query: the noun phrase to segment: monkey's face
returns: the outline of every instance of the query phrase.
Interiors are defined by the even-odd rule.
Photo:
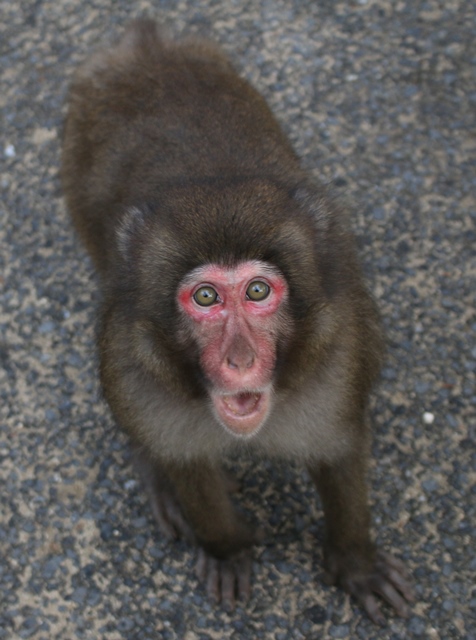
[[[179,287],[177,299],[179,308],[199,349],[200,365],[209,384],[209,394],[215,414],[221,424],[235,436],[248,437],[256,433],[264,423],[271,409],[273,379],[275,370],[277,338],[283,333],[286,321],[285,306],[288,295],[288,289],[284,278],[275,267],[260,261],[245,261],[234,267],[227,267],[211,264],[197,268],[187,275]]]

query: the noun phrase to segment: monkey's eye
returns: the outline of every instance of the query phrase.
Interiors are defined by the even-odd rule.
[[[217,292],[210,286],[203,286],[198,289],[193,295],[194,300],[198,305],[206,307],[211,305],[215,303],[218,297]]]
[[[247,297],[251,300],[256,301],[260,301],[265,299],[269,295],[270,291],[270,287],[266,283],[262,281],[257,280],[250,283],[246,291]]]

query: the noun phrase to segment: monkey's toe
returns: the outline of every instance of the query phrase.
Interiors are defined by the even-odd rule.
[[[408,617],[410,610],[409,604],[415,600],[411,579],[402,562],[385,552],[377,550],[375,557],[375,562],[369,570],[350,571],[341,563],[338,570],[335,565],[334,582],[339,584],[359,602],[373,622],[382,626],[386,624],[386,619],[381,610],[378,596],[395,610],[400,617]],[[353,563],[347,565],[357,567],[359,563],[354,559]]]
[[[173,495],[166,490],[162,491],[156,490],[154,494],[151,498],[152,511],[160,529],[165,536],[170,540],[174,540],[178,538],[183,538],[191,542],[194,540],[193,532],[183,516],[182,512],[178,503]]]
[[[249,600],[251,589],[251,550],[245,549],[225,560],[215,558],[209,555],[204,549],[199,548],[196,569],[197,576],[204,585],[208,596],[215,604],[221,603],[225,610],[231,611],[235,609],[237,601],[245,603]]]

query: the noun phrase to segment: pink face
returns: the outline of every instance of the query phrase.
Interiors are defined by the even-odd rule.
[[[216,416],[226,429],[238,436],[252,436],[264,422],[271,407],[272,381],[276,357],[276,341],[284,322],[278,311],[287,297],[287,285],[279,271],[267,263],[259,261],[246,261],[232,269],[212,264],[197,268],[184,279],[178,291],[178,303],[181,310],[193,323],[193,334],[200,349],[200,361],[202,369],[212,386],[210,394]]]

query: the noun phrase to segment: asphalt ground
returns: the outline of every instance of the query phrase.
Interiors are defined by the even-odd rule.
[[[248,1],[63,1],[0,1],[0,108],[1,112],[0,183],[0,638],[141,640],[150,639],[251,639],[300,640],[304,638],[431,639],[476,638],[475,593],[476,262],[475,151],[476,82],[476,8],[470,0]],[[379,302],[388,338],[388,356],[371,405],[375,433],[370,477],[375,535],[380,543],[403,559],[415,577],[417,600],[407,621],[391,616],[385,629],[376,628],[344,593],[323,583],[322,552],[323,516],[317,497],[302,469],[265,462],[232,462],[243,487],[239,505],[269,530],[265,542],[255,550],[253,595],[249,605],[230,614],[208,603],[194,576],[195,551],[185,543],[167,544],[158,532],[132,466],[126,439],[114,424],[98,388],[94,339],[98,291],[92,267],[70,226],[58,180],[60,130],[70,74],[89,52],[116,36],[133,16],[150,14],[174,33],[201,33],[223,44],[241,71],[266,97],[305,163],[316,177],[331,185],[351,214],[368,282]]]

